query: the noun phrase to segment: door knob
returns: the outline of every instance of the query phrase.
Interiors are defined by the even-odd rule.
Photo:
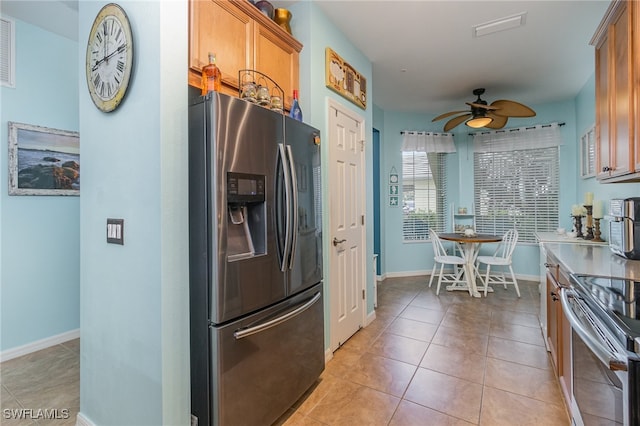
[[[333,245],[336,246],[339,244],[346,242],[346,239],[343,239],[339,240],[335,237],[334,236],[332,243],[333,241]]]

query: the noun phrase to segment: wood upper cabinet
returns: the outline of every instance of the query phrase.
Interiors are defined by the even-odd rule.
[[[591,43],[596,47],[595,57],[596,75],[596,161],[597,178],[601,180],[614,182],[640,179],[640,157],[640,142],[635,124],[640,105],[637,98],[638,94],[637,80],[639,71],[636,55],[631,55],[635,48],[640,47],[638,39],[637,1],[613,1]]]
[[[289,109],[293,99],[293,89],[299,89],[299,49],[291,45],[287,40],[283,39],[271,29],[263,26],[257,26],[255,34],[255,50],[254,69],[267,75],[277,83],[283,91],[285,109]]]
[[[632,121],[634,124],[634,166],[636,171],[640,171],[640,54],[637,53],[640,48],[640,4],[636,1],[633,6],[632,11],[632,26],[631,30],[632,34],[632,52],[631,56],[633,73],[632,74],[632,84],[635,91],[634,94],[635,109]]]
[[[283,89],[286,109],[291,105],[293,90],[299,88],[299,53],[303,46],[273,21],[265,16],[254,6],[245,0],[234,1],[224,0],[190,0],[189,71],[189,84],[196,87],[201,87],[201,68],[208,63],[208,52],[216,53],[217,64],[222,73],[222,92],[237,97],[240,84],[238,74],[240,69],[251,69],[267,75]]]

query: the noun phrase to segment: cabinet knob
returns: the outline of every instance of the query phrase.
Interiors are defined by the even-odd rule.
[[[612,170],[612,168],[608,166],[604,166],[603,168],[602,166],[602,172],[608,172]]]

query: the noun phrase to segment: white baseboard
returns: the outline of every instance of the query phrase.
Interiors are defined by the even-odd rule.
[[[431,269],[427,270],[417,271],[410,271],[392,272],[386,273],[383,275],[384,279],[389,278],[399,278],[408,277],[421,276],[430,275],[431,271]]]
[[[372,312],[367,315],[365,327],[371,324],[376,318],[376,315],[375,308]]]
[[[333,357],[333,353],[330,348],[327,348],[325,352],[325,366]]]
[[[75,426],[96,426],[93,422],[83,415],[80,411],[77,415],[76,422]]]
[[[56,335],[17,347],[6,350],[0,353],[0,362],[2,362],[41,350],[71,340],[75,339],[80,337],[80,328]]]
[[[418,271],[398,272],[394,272],[376,276],[377,281],[381,283],[388,278],[402,278],[407,277],[426,276],[428,277],[431,273],[431,269],[426,271]],[[520,274],[516,274],[516,279],[526,281],[539,281],[540,279],[539,275]],[[451,270],[444,269],[444,273],[451,272]]]

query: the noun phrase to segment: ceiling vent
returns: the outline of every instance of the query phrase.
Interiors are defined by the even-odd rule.
[[[506,30],[517,28],[525,25],[527,12],[522,12],[517,14],[491,21],[473,26],[473,37],[479,37]]]
[[[15,37],[14,22],[4,18],[0,18],[0,83],[2,86],[15,87]]]

